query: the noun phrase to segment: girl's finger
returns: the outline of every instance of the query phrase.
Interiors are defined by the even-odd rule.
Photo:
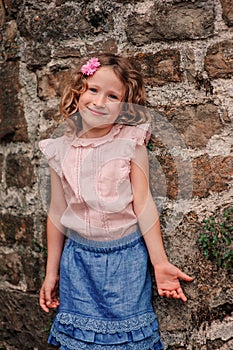
[[[45,294],[43,289],[41,289],[40,294],[39,302],[40,306],[45,312],[49,312],[49,310],[46,304]]]
[[[49,308],[51,308],[52,298],[51,293],[52,295],[52,292],[50,288],[46,288],[48,289],[45,289],[45,296],[46,306]]]
[[[158,294],[161,296],[166,296],[168,298],[180,299],[185,302],[187,301],[187,298],[183,292],[182,288],[177,288],[179,289],[171,291],[160,289],[158,289]]]
[[[160,296],[166,296],[168,298],[178,298],[178,295],[176,291],[163,290],[161,289],[159,290],[158,291]]]
[[[165,291],[165,296],[168,298],[172,297],[171,296],[171,292],[169,291]]]
[[[166,291],[162,289],[158,289],[158,294],[161,296],[165,296]]]
[[[56,299],[51,302],[50,303],[48,306],[50,308],[57,308],[59,305],[59,301]]]
[[[178,278],[179,278],[185,281],[190,282],[194,280],[194,277],[192,277],[188,275],[181,271],[180,272],[178,276]]]
[[[180,299],[184,301],[185,303],[187,300],[187,298],[183,292],[182,288],[178,288],[177,291],[178,294]]]
[[[176,290],[174,291],[172,291],[171,294],[172,298],[176,299],[180,299],[180,297],[177,292]]]

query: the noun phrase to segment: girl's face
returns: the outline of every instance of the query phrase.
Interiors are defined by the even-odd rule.
[[[86,91],[80,95],[79,102],[79,109],[82,119],[82,127],[83,125],[82,133],[83,137],[100,137],[106,135],[111,129],[112,125],[119,115],[125,92],[124,84],[121,81],[116,75],[111,67],[100,67],[94,74],[94,75],[87,78],[87,82],[88,86]]]

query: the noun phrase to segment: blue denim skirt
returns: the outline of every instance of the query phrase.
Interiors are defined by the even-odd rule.
[[[127,236],[117,240],[102,242],[87,240],[75,233],[67,241],[62,255],[60,267],[60,305],[51,329],[48,341],[51,345],[59,346],[61,350],[160,350],[164,349],[159,335],[158,322],[152,306],[152,285],[148,265],[148,254],[141,232],[137,231]]]

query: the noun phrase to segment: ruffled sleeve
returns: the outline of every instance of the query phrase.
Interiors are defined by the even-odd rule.
[[[51,138],[43,140],[39,142],[39,147],[42,152],[46,158],[50,167],[52,167],[61,178],[62,174],[62,162],[63,160],[68,146],[69,148],[70,144],[65,136],[64,136],[54,139]]]
[[[145,144],[146,145],[149,141],[151,133],[150,123],[144,123],[136,126],[126,126],[124,127],[122,132],[121,135],[122,138],[126,138],[133,141],[135,143],[135,147],[137,145],[141,145]]]
[[[151,131],[150,124],[148,123],[143,123],[145,124],[140,124],[134,128],[133,137],[136,141],[136,144],[139,145],[147,144],[149,141],[151,135]]]

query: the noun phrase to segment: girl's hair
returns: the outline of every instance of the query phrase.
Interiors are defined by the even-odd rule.
[[[133,66],[127,58],[112,54],[105,53],[107,54],[101,54],[97,56],[100,63],[100,68],[106,66],[111,66],[114,72],[124,85],[125,89],[125,95],[123,99],[123,106],[121,114],[116,121],[118,123],[123,123],[132,124],[144,122],[148,119],[147,113],[145,113],[145,108],[139,107],[140,106],[144,106],[146,101],[146,96],[144,84],[142,76]],[[87,83],[87,77],[80,71],[81,65],[79,69],[73,76],[73,80],[66,88],[63,95],[60,106],[60,113],[66,118],[67,118],[79,111],[79,96],[86,91],[88,86]]]

